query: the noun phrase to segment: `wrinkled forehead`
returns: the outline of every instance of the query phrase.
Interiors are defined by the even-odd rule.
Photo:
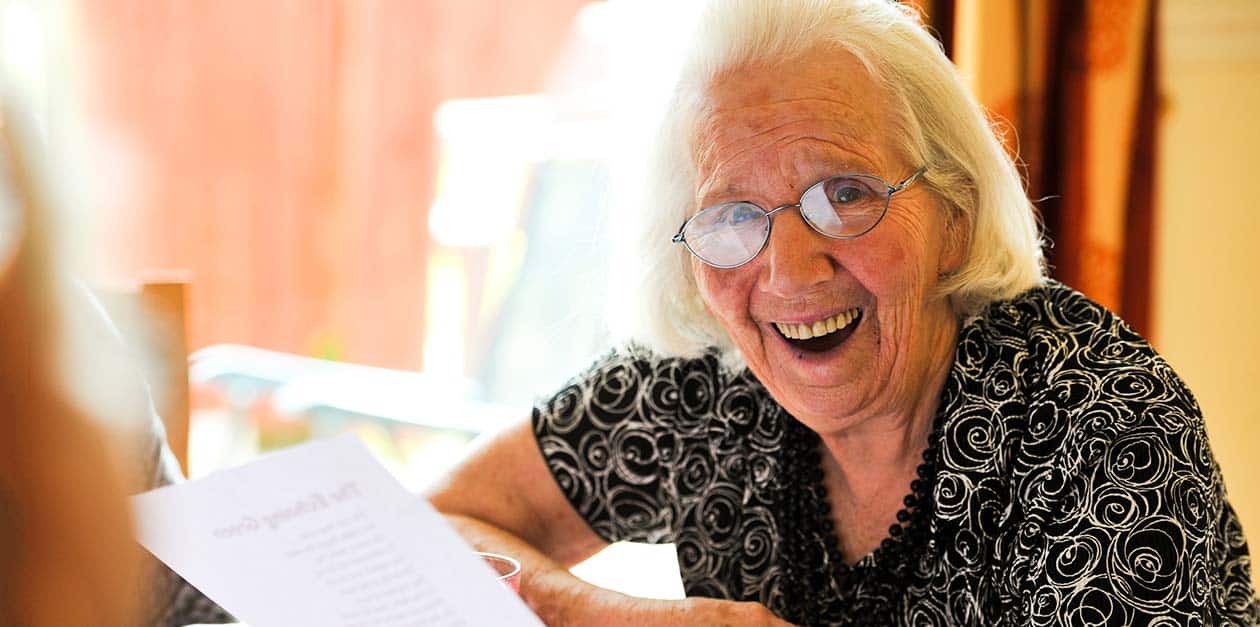
[[[757,158],[765,152],[796,147],[809,150],[808,155],[835,149],[831,159],[882,170],[893,167],[893,145],[904,114],[888,89],[880,83],[856,57],[839,47],[825,47],[794,58],[780,61],[762,61],[732,68],[717,74],[704,91],[691,138],[692,159],[701,174],[745,158]]]
[[[736,109],[779,102],[805,101],[819,99],[834,102],[846,102],[856,105],[875,105],[887,99],[885,91],[871,72],[855,55],[840,46],[830,45],[812,49],[795,57],[780,59],[763,59],[725,69],[714,76],[705,89],[705,100],[710,109]]]

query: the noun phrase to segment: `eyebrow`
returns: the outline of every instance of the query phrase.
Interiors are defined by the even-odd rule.
[[[811,186],[825,179],[842,174],[861,174],[874,175],[883,178],[884,175],[875,171],[872,165],[856,165],[851,161],[840,164],[826,173],[805,183],[798,193],[803,193]],[[741,197],[746,194],[745,188],[737,182],[730,182],[718,193],[710,193],[706,197],[720,199],[704,203],[704,197],[699,198],[702,208],[726,202],[747,202],[746,198]]]

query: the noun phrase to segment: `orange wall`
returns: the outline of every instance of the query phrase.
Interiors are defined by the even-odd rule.
[[[450,98],[537,92],[582,0],[307,2],[94,0],[79,3],[83,46],[93,84],[87,103],[106,133],[137,156],[135,194],[107,213],[98,229],[107,278],[133,279],[153,269],[190,269],[193,273],[190,313],[191,347],[229,341],[398,368],[420,367],[428,208],[432,201],[436,162],[432,114],[440,102]]]

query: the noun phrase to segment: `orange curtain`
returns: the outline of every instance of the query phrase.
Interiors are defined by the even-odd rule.
[[[977,96],[989,110],[1023,168],[1029,193],[1037,201],[1052,247],[1047,251],[1053,276],[1082,291],[1123,316],[1141,332],[1150,333],[1150,260],[1154,141],[1155,81],[1154,29],[1156,4],[1153,0],[1016,0],[1009,2],[957,0],[945,10],[953,17],[953,60],[968,77]],[[946,2],[935,0],[933,10],[941,11]]]

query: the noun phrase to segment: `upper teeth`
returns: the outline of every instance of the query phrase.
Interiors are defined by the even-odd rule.
[[[809,339],[833,333],[848,326],[857,318],[860,312],[859,308],[853,308],[828,318],[808,324],[800,323],[774,323],[777,329],[785,336],[791,339]]]

